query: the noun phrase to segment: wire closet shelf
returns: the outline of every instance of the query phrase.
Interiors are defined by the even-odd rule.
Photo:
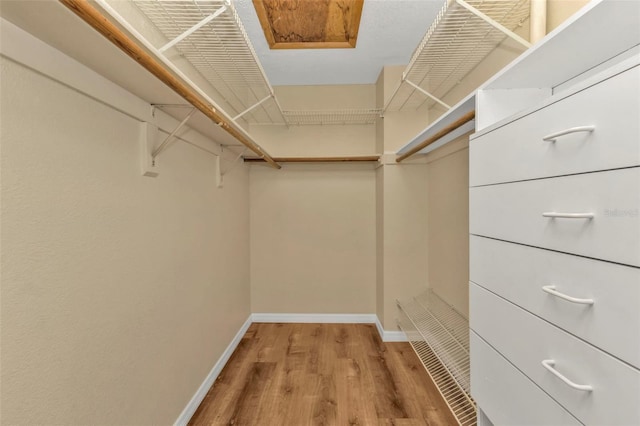
[[[470,396],[470,378],[469,333],[468,320],[460,314],[430,289],[406,302],[397,301],[400,315],[398,321],[398,326],[407,336],[413,348],[461,426],[476,426],[476,404]]]
[[[418,109],[426,103],[429,107],[438,104],[446,109],[451,107],[441,100],[453,88],[493,50],[508,37],[515,40],[526,48],[530,47],[530,43],[513,32],[530,17],[530,0],[516,0],[512,1],[498,0],[447,0],[435,20],[414,52],[411,59],[402,76],[402,80],[385,106],[384,111],[397,111],[405,109]]]
[[[381,109],[345,109],[314,111],[308,110],[290,110],[284,111],[277,98],[235,8],[232,0],[131,0],[140,18],[125,20],[155,46],[159,54],[183,72],[224,109],[234,122],[241,119],[250,124],[264,125],[373,124],[381,114]],[[117,0],[98,0],[99,3],[110,4],[112,10],[121,8]]]
[[[159,49],[165,56],[180,68],[187,69],[193,67],[215,91],[211,97],[222,105],[228,108],[227,112],[236,120],[241,117],[250,123],[284,123],[282,111],[273,94],[273,90],[268,81],[234,7],[232,2],[225,0],[136,0],[132,2],[153,27],[166,41]],[[146,28],[148,34],[150,29]]]

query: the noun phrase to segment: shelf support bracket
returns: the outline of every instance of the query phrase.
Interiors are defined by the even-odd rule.
[[[196,110],[194,107],[189,113],[167,137],[151,154],[152,162],[155,162],[156,157],[161,153],[167,148],[170,141],[176,134],[187,122],[192,116]]]
[[[433,100],[448,110],[451,109],[451,106],[447,104],[438,98],[434,96],[409,80],[405,78],[404,82],[405,82],[429,98]]]
[[[221,160],[222,154],[216,157],[216,185],[219,189],[223,187],[223,182],[224,176],[232,170],[237,165],[238,161],[242,158],[248,148],[244,147],[238,156],[232,161],[231,165],[228,169],[223,172],[221,168]],[[223,151],[224,153],[224,148]]]
[[[227,10],[227,6],[223,6],[212,14],[202,20],[198,23],[175,38],[157,50],[161,53],[163,53],[201,28],[202,27],[210,22],[218,16]]]
[[[233,160],[230,167],[222,173],[221,172],[222,176],[224,176],[231,171],[235,167],[239,160],[243,157],[246,152],[246,148],[247,147],[243,148],[239,155]]]
[[[234,117],[233,118],[234,122],[242,116],[256,108],[269,99],[273,97],[272,93],[255,104],[246,109]]]
[[[531,47],[533,45],[531,43],[513,32],[485,14],[481,12],[463,0],[455,0],[458,4],[466,9],[506,35],[521,44],[527,48]]]

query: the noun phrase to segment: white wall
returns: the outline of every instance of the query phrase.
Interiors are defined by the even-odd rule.
[[[141,177],[138,162],[138,121],[76,91],[3,57],[1,61],[1,179],[2,215],[1,254],[2,424],[169,424],[174,422],[250,313],[249,289],[248,168],[239,166],[226,176],[224,189],[215,189],[214,157],[187,143],[174,143],[161,157],[161,175],[155,179]],[[213,149],[216,145],[194,132],[185,132],[182,137]]]

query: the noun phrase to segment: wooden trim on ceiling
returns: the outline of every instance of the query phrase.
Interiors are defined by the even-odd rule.
[[[265,35],[268,45],[273,49],[276,43],[271,26],[270,26],[268,17],[266,9],[263,0],[253,0],[254,7],[257,13],[259,20],[261,26]]]
[[[353,49],[356,47],[359,30],[364,2],[364,0],[355,0],[354,5],[354,9],[352,13],[351,29],[352,33],[349,34],[349,43]]]
[[[356,48],[357,40],[364,2],[364,0],[352,0],[351,21],[349,25],[348,41],[327,41],[299,42],[282,42],[276,41],[266,7],[263,0],[253,0],[253,3],[268,44],[271,49],[322,49],[345,48]]]
[[[269,46],[270,48],[275,50],[290,49],[320,49],[343,48],[351,48],[355,47],[355,40],[353,45],[349,42],[297,42],[285,43],[279,42]]]

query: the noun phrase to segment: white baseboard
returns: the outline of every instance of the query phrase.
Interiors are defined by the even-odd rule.
[[[375,323],[380,336],[383,342],[407,342],[408,340],[404,332],[399,330],[395,331],[386,331],[383,327],[376,315],[376,321]]]
[[[176,426],[186,426],[213,384],[216,379],[237,347],[249,327],[252,323],[252,316],[250,315],[216,363],[189,402],[177,419],[174,424]]]
[[[271,322],[276,323],[358,323],[375,324],[379,334],[383,342],[406,342],[407,339],[403,331],[385,331],[382,326],[376,314],[299,314],[277,313],[253,313],[252,318],[253,322],[260,323],[267,323]]]
[[[378,322],[376,314],[298,314],[276,313],[253,313],[252,318],[253,322],[260,323],[266,323],[270,322],[281,323],[374,323]]]
[[[397,331],[384,331],[382,337],[383,342],[408,342],[408,340],[404,332],[399,330]]]

